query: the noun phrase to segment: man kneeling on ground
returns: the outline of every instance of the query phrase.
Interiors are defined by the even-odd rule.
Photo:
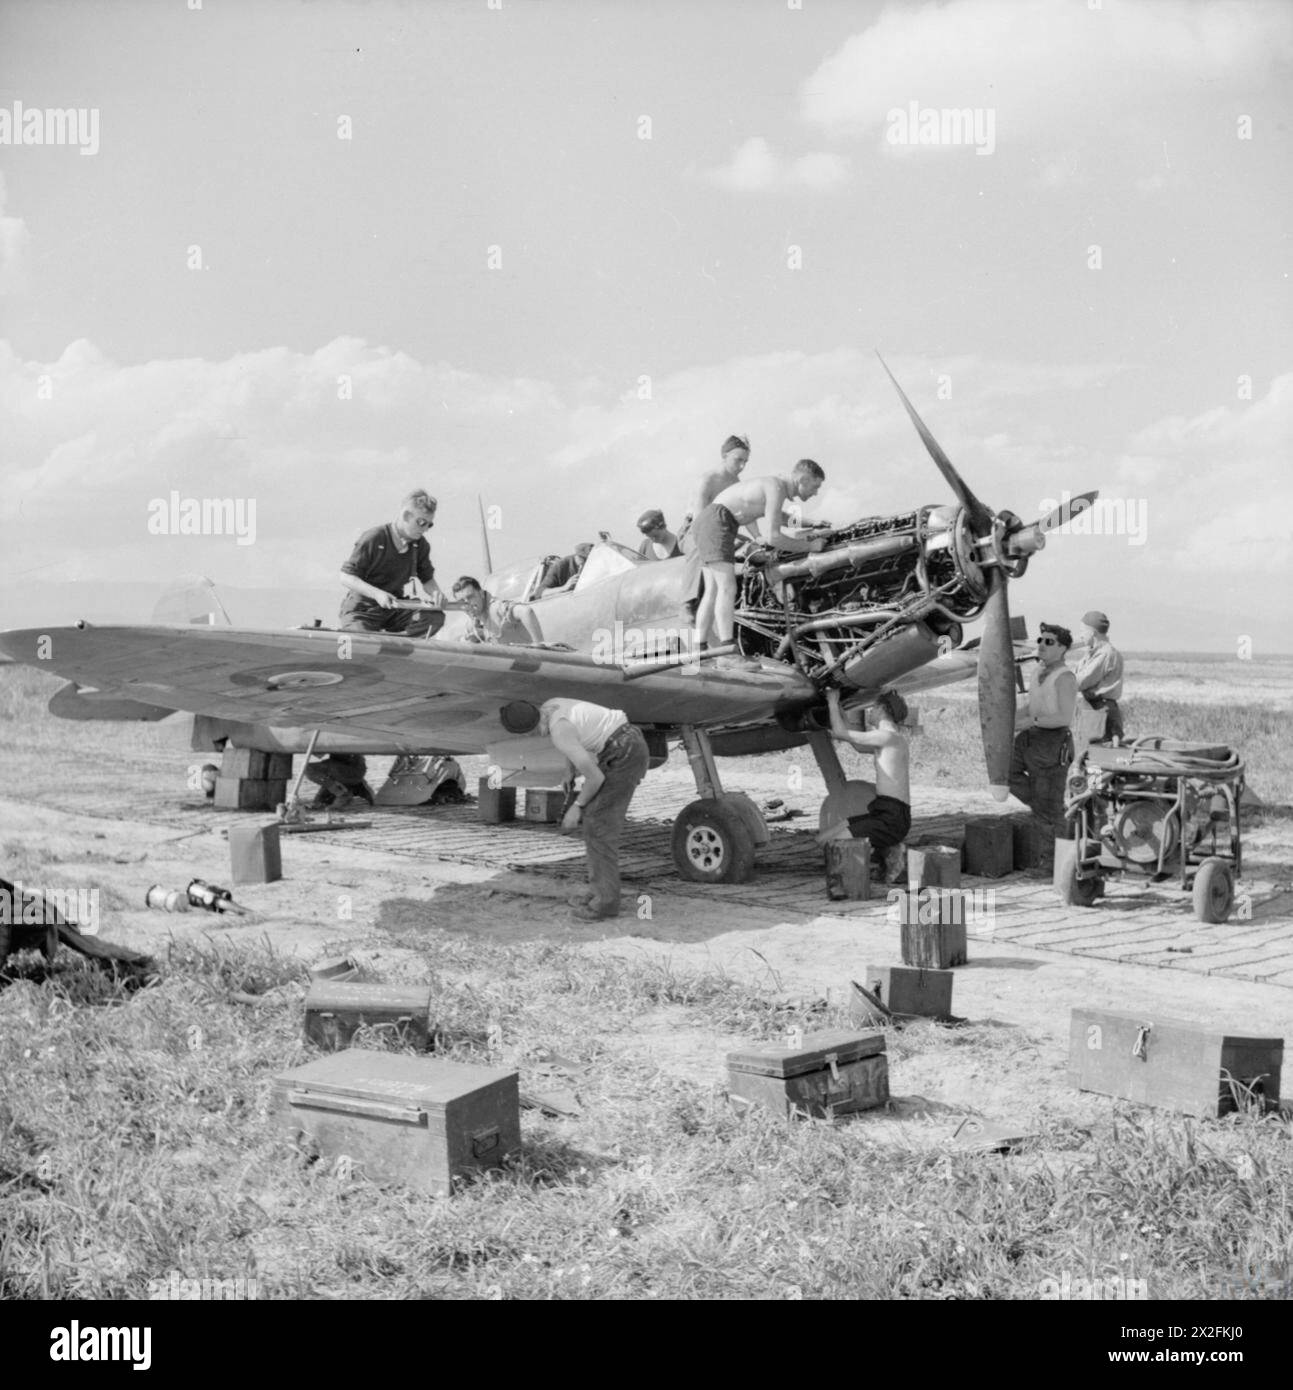
[[[909,770],[909,743],[898,727],[908,716],[908,708],[901,695],[894,691],[884,691],[877,700],[878,726],[873,732],[852,728],[845,719],[838,688],[827,692],[832,736],[874,756],[876,794],[865,813],[848,817],[848,826],[852,837],[869,839],[871,849],[871,860],[881,881],[891,883],[904,867],[902,845],[911,828]]]

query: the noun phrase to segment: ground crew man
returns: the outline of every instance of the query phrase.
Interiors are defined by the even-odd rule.
[[[657,509],[649,509],[638,518],[637,526],[644,538],[637,551],[638,555],[649,561],[672,559],[682,554],[678,536],[668,530],[663,513]]]
[[[823,539],[810,540],[789,536],[782,531],[786,499],[807,501],[816,494],[824,480],[824,471],[813,459],[800,459],[788,477],[766,476],[736,482],[719,493],[695,518],[692,535],[702,565],[703,585],[696,616],[696,643],[699,651],[714,638],[720,645],[734,641],[736,588],[735,547],[739,528],[744,524],[753,538],[775,549],[806,553],[820,552],[826,544]],[[719,664],[737,668],[748,664],[738,657],[729,657]],[[757,522],[762,516],[769,534],[761,539]]]
[[[576,797],[562,821],[562,834],[573,834],[582,827],[585,841],[589,889],[570,898],[573,915],[579,920],[593,921],[616,917],[620,910],[619,849],[629,804],[648,767],[649,755],[642,733],[622,713],[588,702],[557,698],[543,702],[537,732],[549,737],[555,748],[566,756],[583,780]]]
[[[341,570],[341,582],[348,591],[341,605],[340,622],[343,630],[384,631],[420,638],[439,630],[445,621],[444,608],[460,606],[448,602],[435,582],[426,533],[434,526],[437,503],[425,490],[415,490],[405,498],[394,522],[364,531]],[[396,609],[392,606],[417,580],[433,607],[420,612]]]
[[[1106,711],[1105,735],[1097,742],[1105,743],[1125,735],[1119,703],[1123,690],[1123,657],[1108,639],[1109,619],[1104,613],[1092,610],[1083,616],[1081,632],[1088,649],[1075,672],[1078,690],[1091,708]]]
[[[721,462],[720,468],[707,470],[703,475],[691,508],[685,517],[679,534],[681,550],[688,552],[695,548],[691,532],[695,519],[713,500],[718,493],[738,480],[750,457],[750,447],[748,437],[741,435],[731,435],[724,442],[720,450]]]
[[[1009,791],[1030,808],[1051,839],[1066,838],[1064,788],[1072,751],[1070,727],[1076,710],[1077,686],[1075,675],[1064,663],[1073,635],[1063,627],[1042,622],[1037,647],[1037,664],[1027,696],[1018,703],[1015,722],[1016,734],[1009,778]],[[1053,860],[1053,846],[1047,846],[1040,868],[1048,868]]]
[[[841,705],[841,692],[834,687],[827,692],[832,736],[874,756],[876,793],[865,813],[847,818],[852,837],[869,839],[873,870],[878,881],[889,884],[906,865],[902,845],[911,827],[909,768],[909,741],[899,728],[908,715],[908,708],[901,695],[891,690],[882,692],[877,701],[878,726],[873,732],[851,727],[846,720]]]
[[[535,594],[536,598],[549,594],[562,592],[573,587],[593,547],[592,543],[581,543],[575,547],[572,554],[552,561],[546,569]]]

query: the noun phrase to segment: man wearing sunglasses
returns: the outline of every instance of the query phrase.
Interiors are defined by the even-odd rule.
[[[425,490],[415,490],[405,498],[394,522],[364,531],[341,570],[341,582],[348,591],[341,605],[340,625],[344,630],[383,631],[419,638],[434,634],[444,625],[446,608],[460,608],[464,605],[448,601],[435,582],[427,533],[435,524],[437,502]],[[404,597],[415,579],[434,608],[418,612],[394,608],[395,600]]]
[[[1018,703],[1015,726],[1016,733],[1009,779],[1010,792],[1029,807],[1048,832],[1050,839],[1066,838],[1064,807],[1064,785],[1072,753],[1070,728],[1076,711],[1077,685],[1075,674],[1064,663],[1073,640],[1070,632],[1062,627],[1042,622],[1037,645],[1037,664],[1027,696]]]

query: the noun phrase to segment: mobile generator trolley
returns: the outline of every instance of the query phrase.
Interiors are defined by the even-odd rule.
[[[1091,745],[1078,755],[1068,777],[1065,810],[1074,835],[1070,845],[1057,843],[1055,882],[1061,901],[1090,907],[1103,892],[1105,876],[1112,872],[1141,875],[1156,883],[1178,875],[1182,892],[1192,885],[1195,917],[1208,924],[1226,922],[1233,905],[1235,880],[1243,870],[1239,805],[1244,783],[1244,766],[1237,753],[1225,746],[1192,743],[1155,736],[1136,739],[1119,746]]]

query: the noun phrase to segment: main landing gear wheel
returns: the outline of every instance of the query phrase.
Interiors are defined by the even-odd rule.
[[[1215,924],[1223,923],[1228,919],[1234,899],[1234,883],[1230,865],[1224,860],[1216,857],[1205,859],[1196,874],[1193,887],[1193,903],[1195,915],[1202,922]]]
[[[672,854],[680,874],[689,881],[703,883],[742,883],[750,881],[755,875],[755,841],[741,815],[729,806],[716,799],[699,799],[689,804],[675,819],[672,836]]]

